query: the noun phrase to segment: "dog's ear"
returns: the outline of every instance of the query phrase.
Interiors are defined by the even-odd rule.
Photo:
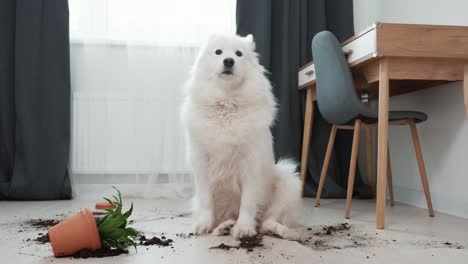
[[[248,34],[248,35],[244,37],[245,40],[248,44],[252,51],[253,50],[254,52],[255,48],[255,42],[252,34]]]

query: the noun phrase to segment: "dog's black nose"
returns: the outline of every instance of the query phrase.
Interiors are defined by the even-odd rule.
[[[223,62],[224,66],[227,67],[233,67],[233,66],[235,62],[233,58],[225,58]]]

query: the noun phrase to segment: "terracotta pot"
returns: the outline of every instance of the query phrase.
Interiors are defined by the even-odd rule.
[[[90,209],[86,208],[56,225],[50,228],[48,232],[51,245],[55,256],[65,256],[73,254],[83,249],[96,250],[101,248],[101,244],[99,235],[95,220]]]
[[[112,206],[107,202],[100,202],[102,203],[98,203],[95,205],[95,209],[109,209],[116,208],[117,206],[114,202]]]

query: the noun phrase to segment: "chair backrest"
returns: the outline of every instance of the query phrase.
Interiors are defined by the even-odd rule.
[[[359,110],[362,106],[355,89],[353,79],[347,61],[340,44],[336,37],[330,31],[322,31],[314,36],[312,43],[312,51],[316,75],[317,97],[318,108],[322,115],[328,122],[336,124],[344,124],[358,116]]]

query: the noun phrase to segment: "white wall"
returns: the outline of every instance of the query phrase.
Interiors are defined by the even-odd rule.
[[[428,114],[429,118],[427,122],[418,125],[419,132],[431,190],[433,204],[435,210],[463,217],[468,218],[468,118],[465,117],[462,93],[462,82],[454,83],[391,98],[390,103],[390,108],[395,110],[402,109],[423,111]],[[354,0],[354,12],[355,32],[359,31],[376,21],[385,22],[427,24],[462,25],[468,26],[468,1],[464,0],[371,0]],[[422,190],[417,163],[408,127],[391,127],[389,134],[395,196],[396,201],[427,208]],[[361,169],[365,169],[364,163],[360,161]]]

